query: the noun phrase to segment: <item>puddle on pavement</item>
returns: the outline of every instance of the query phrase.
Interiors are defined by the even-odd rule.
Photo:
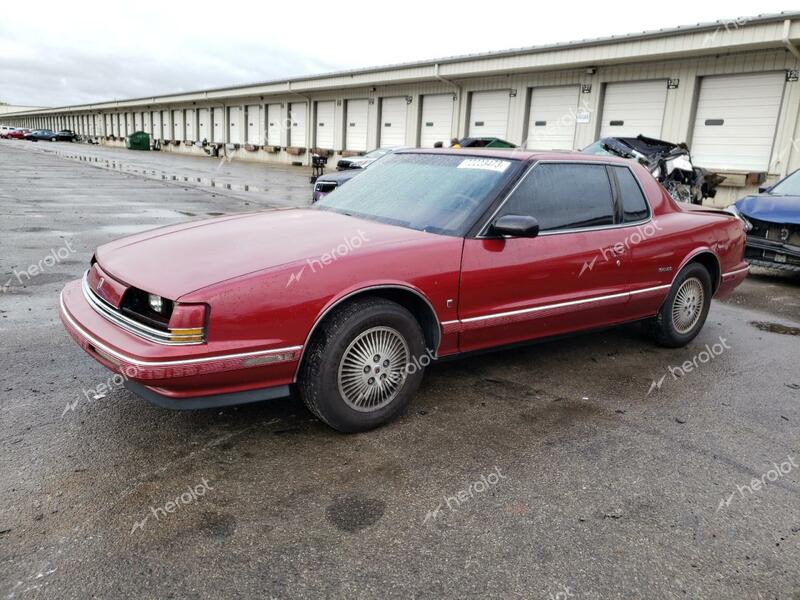
[[[756,321],[751,321],[750,324],[760,330],[780,334],[797,336],[800,335],[800,328],[792,327],[770,322]]]

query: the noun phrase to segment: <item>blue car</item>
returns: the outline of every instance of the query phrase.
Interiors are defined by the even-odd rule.
[[[791,271],[800,272],[800,169],[772,186],[761,187],[758,194],[742,198],[727,209],[740,217],[745,224],[747,235],[745,259],[753,265]]]

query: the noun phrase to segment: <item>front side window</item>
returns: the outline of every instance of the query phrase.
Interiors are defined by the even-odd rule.
[[[605,165],[567,163],[542,163],[535,166],[506,202],[498,216],[509,214],[533,216],[539,221],[540,231],[553,231],[610,225],[614,225],[614,204],[611,186]]]

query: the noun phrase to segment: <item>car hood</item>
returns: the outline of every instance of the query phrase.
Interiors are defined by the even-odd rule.
[[[251,273],[309,260],[319,260],[344,246],[371,251],[381,247],[424,243],[442,237],[437,235],[361,219],[323,210],[297,209],[280,209],[185,223],[161,228],[120,239],[97,248],[96,258],[101,268],[109,275],[127,285],[175,300],[189,293],[229,279]]]
[[[772,223],[800,225],[800,196],[785,196],[764,194],[745,197],[737,201],[735,205],[739,212],[751,218]]]

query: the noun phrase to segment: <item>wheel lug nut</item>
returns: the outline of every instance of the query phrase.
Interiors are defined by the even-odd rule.
[[[380,363],[380,357],[379,355],[375,355],[373,358],[374,362],[378,363],[379,361]]]
[[[371,385],[375,383],[375,379],[372,377],[371,376],[368,380],[368,383]]]
[[[386,360],[384,360],[383,365],[384,367],[388,367],[390,363],[388,359]]]
[[[370,368],[369,366],[365,366],[363,370],[363,371],[365,374],[370,372]]]

